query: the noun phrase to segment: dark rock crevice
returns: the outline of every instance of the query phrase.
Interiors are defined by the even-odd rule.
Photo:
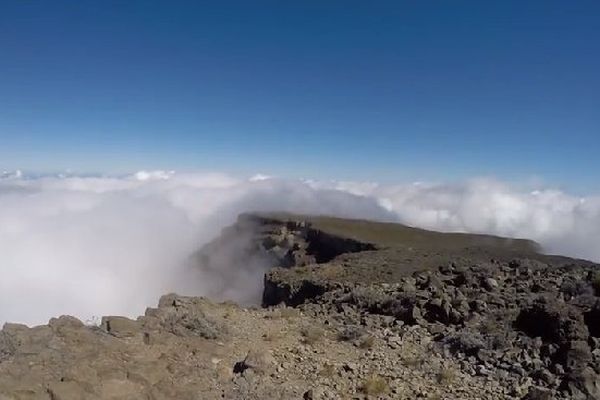
[[[316,263],[325,263],[330,261],[342,254],[349,253],[353,253],[377,249],[373,244],[360,242],[352,239],[332,235],[319,230],[312,229],[308,229],[305,240],[308,242],[307,253],[314,256]]]

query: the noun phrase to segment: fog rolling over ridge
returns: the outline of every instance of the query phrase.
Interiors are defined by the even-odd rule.
[[[200,272],[188,269],[189,256],[218,234],[222,228],[234,222],[239,213],[247,211],[284,211],[400,222],[428,229],[493,234],[537,240],[548,252],[600,261],[600,196],[582,198],[552,189],[521,190],[494,180],[475,180],[453,185],[435,184],[382,185],[356,182],[325,182],[273,179],[264,176],[242,179],[219,173],[196,173],[182,174],[162,171],[142,172],[123,177],[27,177],[19,173],[3,174],[0,183],[0,322],[10,321],[31,324],[45,323],[52,316],[71,314],[86,320],[109,314],[139,315],[148,306],[154,305],[161,294],[174,291],[199,295],[214,294],[216,287],[224,297],[243,302],[261,291],[263,266],[258,263],[251,266],[223,262],[220,269]]]

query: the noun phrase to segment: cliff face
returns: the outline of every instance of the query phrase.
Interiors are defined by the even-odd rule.
[[[101,326],[86,326],[73,317],[52,319],[48,325],[33,328],[7,323],[0,332],[0,400],[35,399],[334,399],[357,398],[405,399],[600,399],[600,274],[596,263],[539,254],[534,242],[485,236],[429,232],[399,225],[329,218],[271,214],[248,214],[193,256],[194,267],[219,271],[235,266],[248,269],[246,273],[264,275],[263,306],[246,308],[230,303],[217,304],[203,298],[168,295],[136,320],[113,316],[103,318]],[[215,293],[228,286],[228,271],[216,285]]]
[[[539,247],[535,242],[489,236],[432,232],[396,224],[382,223],[324,217],[308,217],[272,214],[247,216],[259,226],[268,227],[267,231],[275,236],[273,243],[281,244],[281,230],[291,233],[286,239],[283,249],[300,248],[302,262],[294,262],[294,256],[275,259],[265,277],[262,305],[268,306],[283,303],[294,306],[321,295],[327,291],[346,285],[395,283],[416,272],[435,270],[441,265],[450,263],[463,266],[486,264],[491,260],[502,260],[506,262],[514,258],[531,257],[549,259],[537,252]]]
[[[284,269],[298,268],[311,265],[318,265],[330,262],[340,255],[375,250],[375,245],[339,235],[335,235],[314,227],[311,222],[301,219],[282,219],[272,215],[242,214],[235,224],[225,229],[219,237],[205,246],[193,256],[195,268],[206,272],[208,276],[222,278],[214,279],[213,286],[215,293],[211,293],[213,298],[232,286],[232,274],[238,274],[240,270],[251,271],[259,278],[271,269],[276,267]],[[265,280],[265,287],[262,296],[262,302],[266,305],[278,304],[282,301],[280,289],[272,285],[270,280]],[[260,294],[248,298],[247,303],[260,303]],[[235,295],[230,297],[241,298]]]

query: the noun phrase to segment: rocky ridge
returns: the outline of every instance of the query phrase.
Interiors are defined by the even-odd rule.
[[[539,254],[536,243],[477,235],[443,234],[395,225],[317,217],[248,214],[240,216],[237,223],[195,255],[199,268],[218,268],[223,252],[238,260],[260,260],[273,268],[264,277],[263,307],[244,307],[231,303],[214,303],[204,298],[167,295],[135,321],[122,317],[104,317],[100,326],[86,326],[75,318],[65,316],[51,320],[48,325],[30,328],[16,324],[6,324],[0,332],[0,399],[361,399],[600,399],[600,277],[598,265],[585,261]]]

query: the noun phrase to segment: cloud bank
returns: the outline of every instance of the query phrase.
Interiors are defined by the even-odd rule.
[[[579,198],[557,190],[521,190],[493,180],[477,180],[451,185],[381,185],[372,183],[303,181],[272,178],[265,175],[256,175],[247,180],[219,173],[182,174],[171,171],[141,171],[133,175],[121,177],[45,177],[29,178],[21,173],[4,173],[0,175],[0,320],[34,324],[45,323],[50,317],[62,314],[73,314],[85,320],[108,314],[139,315],[147,306],[155,304],[161,294],[172,291],[201,295],[210,293],[213,283],[222,278],[222,272],[214,271],[192,276],[186,265],[189,255],[218,234],[222,228],[232,223],[241,211],[285,211],[404,222],[411,225],[438,230],[488,233],[533,239],[541,243],[547,251],[600,261],[600,197]],[[239,288],[259,285],[261,281],[235,266],[225,273],[232,285],[224,290],[234,301]]]

